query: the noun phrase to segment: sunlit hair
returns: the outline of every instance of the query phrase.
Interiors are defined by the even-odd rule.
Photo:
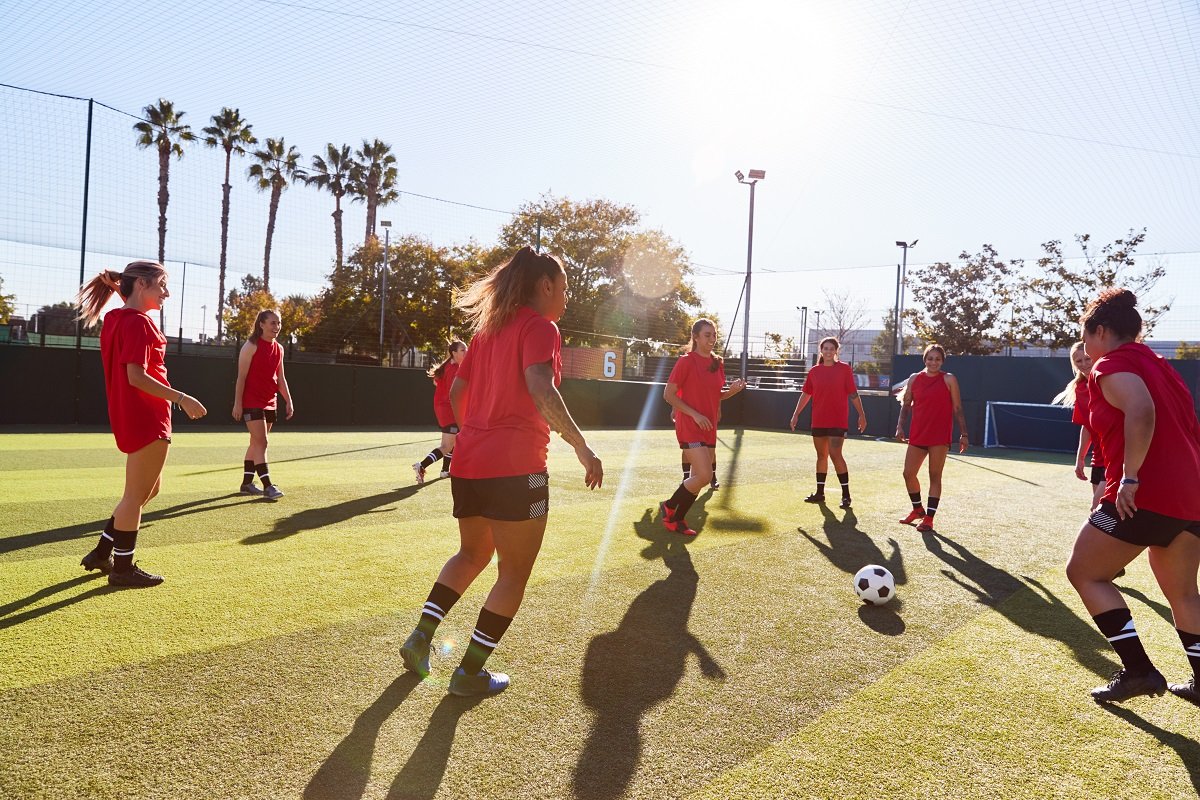
[[[946,358],[946,350],[940,345],[935,343],[927,346],[923,352],[923,359],[931,352],[936,351],[942,356],[943,362]]]
[[[527,246],[517,251],[512,257],[469,286],[456,298],[455,305],[464,313],[473,333],[494,333],[510,321],[521,307],[529,303],[533,296],[538,281],[544,276],[554,282],[559,274],[566,275],[562,260],[555,256],[535,253],[533,249]]]
[[[706,318],[700,318],[692,324],[690,334],[690,340],[686,352],[696,352],[697,348],[697,338],[700,332],[706,327],[711,327],[716,333],[716,326],[714,322]],[[709,367],[709,372],[716,372],[723,362],[723,360],[714,350],[712,357],[712,362]]]
[[[1080,341],[1074,343],[1071,347],[1069,353],[1073,377],[1059,394],[1052,399],[1051,404],[1073,407],[1075,403],[1075,391],[1078,384],[1086,381],[1088,377],[1086,373],[1081,372],[1075,364],[1075,355],[1083,349],[1084,343]]]
[[[94,326],[113,293],[117,293],[125,301],[132,295],[137,281],[143,280],[150,284],[166,274],[164,267],[158,262],[138,260],[130,263],[120,272],[112,270],[103,270],[94,278],[82,286],[77,295],[75,303],[78,310],[77,317],[86,327]]]
[[[428,376],[436,380],[442,376],[448,364],[452,362],[454,353],[461,349],[466,349],[466,344],[459,340],[454,340],[449,343],[449,353],[445,359],[434,367],[430,368],[427,372]]]
[[[1122,288],[1109,288],[1101,291],[1099,295],[1088,304],[1079,321],[1081,325],[1089,333],[1094,333],[1098,326],[1103,326],[1113,332],[1120,340],[1134,340],[1140,337],[1143,329],[1143,320],[1136,308],[1137,302],[1136,296],[1132,291]]]
[[[270,317],[274,317],[281,321],[281,317],[277,311],[273,309],[265,309],[260,311],[255,320],[252,333],[248,338],[248,342],[257,344],[263,334],[263,323]]]

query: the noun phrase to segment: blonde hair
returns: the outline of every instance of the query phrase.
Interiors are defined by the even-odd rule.
[[[566,275],[562,260],[555,256],[535,253],[531,247],[525,245],[509,259],[469,286],[456,299],[455,304],[464,314],[474,333],[494,333],[510,321],[521,307],[532,299],[537,282],[544,276],[552,281],[560,274]]]
[[[1074,364],[1074,357],[1077,352],[1083,349],[1084,344],[1081,340],[1071,346],[1069,353],[1073,376],[1061,392],[1052,399],[1051,404],[1073,407],[1075,403],[1075,390],[1078,384],[1087,380],[1087,375],[1079,370]]]
[[[137,280],[142,279],[152,281],[167,273],[165,269],[159,262],[139,260],[129,263],[121,273],[111,270],[103,270],[90,281],[82,286],[77,295],[75,302],[78,312],[76,318],[88,327],[93,326],[99,320],[101,312],[113,293],[117,293],[125,301],[132,295]]]
[[[706,318],[700,318],[695,321],[691,327],[690,336],[690,340],[686,352],[695,352],[697,347],[697,337],[700,331],[706,326],[712,327],[715,333],[717,329],[713,321]],[[716,372],[724,360],[714,351],[712,357],[713,360],[709,368],[709,372]]]

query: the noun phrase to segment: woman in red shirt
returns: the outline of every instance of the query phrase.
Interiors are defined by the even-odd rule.
[[[134,261],[121,272],[105,270],[81,288],[76,302],[83,325],[94,325],[114,292],[124,300],[124,305],[105,314],[101,334],[101,349],[110,422],[119,450],[126,454],[125,490],[95,548],[82,558],[81,565],[89,571],[96,569],[108,574],[108,584],[122,587],[149,587],[162,583],[163,577],[145,572],[132,561],[143,508],[160,490],[162,473],[172,435],[171,404],[176,403],[194,420],[206,415],[206,409],[198,400],[170,386],[164,362],[166,340],[148,313],[159,309],[169,295],[166,270],[157,262]]]
[[[828,460],[831,455],[841,486],[842,497],[840,507],[846,509],[851,507],[848,470],[842,451],[848,428],[847,398],[853,403],[858,415],[857,427],[860,434],[866,429],[867,421],[851,367],[837,360],[841,343],[834,337],[826,337],[820,343],[821,361],[807,372],[801,394],[790,422],[790,429],[795,431],[800,413],[811,400],[813,404],[811,433],[816,453],[816,491],[804,499],[809,503],[824,503],[824,488],[827,476]]]
[[[745,382],[736,378],[726,390],[723,360],[713,352],[717,342],[717,333],[714,323],[707,319],[699,319],[692,325],[689,352],[678,360],[669,377],[663,395],[666,402],[672,406],[676,432],[679,444],[690,464],[690,475],[683,480],[671,498],[660,504],[663,525],[669,530],[693,537],[697,533],[686,525],[685,516],[703,487],[709,484],[713,476],[716,440],[716,425],[720,415],[720,402],[744,390]]]
[[[443,461],[440,477],[447,479],[450,475],[450,467],[457,434],[459,429],[450,401],[450,389],[467,350],[465,343],[455,340],[450,343],[448,355],[446,359],[427,373],[435,383],[434,404],[434,411],[441,434],[440,447],[434,449],[425,456],[423,460],[412,465],[418,485],[424,483],[426,469],[434,464],[440,457]]]
[[[1074,376],[1070,383],[1052,400],[1052,404],[1061,404],[1072,408],[1072,423],[1081,426],[1076,456],[1075,473],[1079,480],[1090,480],[1093,488],[1092,511],[1098,507],[1104,486],[1104,463],[1099,441],[1092,433],[1089,418],[1089,400],[1090,396],[1088,378],[1093,364],[1084,349],[1084,344],[1081,340],[1071,346],[1070,355]],[[1089,472],[1087,461],[1089,447],[1092,453]]]
[[[1170,364],[1139,341],[1143,326],[1133,293],[1125,289],[1108,288],[1088,305],[1081,319],[1085,348],[1091,359],[1089,421],[1101,442],[1105,460],[1105,487],[1099,508],[1093,512],[1079,533],[1065,572],[1095,622],[1123,662],[1108,684],[1090,692],[1096,702],[1118,702],[1140,695],[1159,695],[1168,690],[1200,706],[1196,682],[1200,672],[1200,594],[1197,590],[1197,574],[1200,569],[1200,429],[1191,392]],[[1150,567],[1171,608],[1175,626],[1194,673],[1188,682],[1169,685],[1146,655],[1123,595],[1113,584],[1113,575],[1147,549]]]
[[[969,443],[957,380],[953,375],[942,370],[945,359],[945,349],[932,343],[924,351],[925,370],[910,375],[901,398],[902,406],[895,434],[896,438],[908,443],[903,474],[912,507],[911,512],[899,522],[906,525],[921,520],[916,530],[923,532],[933,532],[934,516],[938,508],[942,489],[942,472],[950,449],[954,420],[957,419],[960,431],[959,452],[965,452]],[[928,455],[929,496],[927,504],[922,506],[919,470]],[[908,437],[904,436],[904,427],[911,415],[911,424]]]
[[[277,394],[282,394],[286,403],[286,419],[290,420],[294,413],[294,405],[284,371],[283,350],[277,339],[281,329],[281,318],[275,310],[263,310],[257,315],[252,334],[240,350],[232,416],[235,420],[244,422],[250,435],[250,442],[244,457],[243,481],[240,488],[241,494],[260,495],[273,501],[285,494],[271,481],[267,457],[268,435],[277,420]],[[262,491],[253,485],[256,473],[264,485]]]
[[[474,330],[471,346],[451,387],[449,398],[461,427],[451,468],[451,488],[460,537],[460,550],[445,563],[426,602],[419,623],[400,650],[406,669],[428,676],[430,642],[438,624],[480,573],[498,556],[498,577],[486,600],[465,655],[449,681],[449,692],[460,696],[496,694],[508,687],[509,677],[483,667],[518,610],[546,528],[549,503],[547,452],[551,428],[572,446],[585,472],[584,483],[590,490],[602,485],[604,468],[571,417],[557,388],[561,378],[560,335],[556,324],[567,306],[567,277],[561,260],[525,247],[466,290],[456,303],[466,314]]]

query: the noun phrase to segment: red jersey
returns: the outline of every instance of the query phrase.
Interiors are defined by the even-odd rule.
[[[438,426],[443,427],[454,425],[456,421],[450,401],[449,391],[455,377],[459,371],[459,365],[451,360],[444,365],[441,376],[435,378],[434,410]]]
[[[1128,372],[1139,376],[1147,387],[1155,407],[1155,424],[1149,447],[1137,477],[1140,481],[1136,495],[1136,507],[1179,519],[1200,521],[1200,424],[1197,420],[1193,399],[1182,378],[1162,356],[1156,354],[1142,343],[1125,343],[1094,362],[1090,378],[1090,420],[1103,445],[1106,461],[1104,501],[1115,502],[1124,466],[1124,413],[1110,404],[1104,397],[1100,383],[1105,376]]]
[[[847,399],[858,392],[852,369],[847,363],[835,362],[831,367],[820,363],[808,370],[802,391],[812,397],[812,417],[811,428],[825,428],[848,429],[849,417]]]
[[[134,309],[121,307],[105,314],[100,339],[110,423],[118,448],[125,453],[132,453],[159,439],[170,439],[172,431],[170,401],[153,396],[133,387],[128,381],[127,364],[140,364],[148,375],[169,386],[164,360],[167,341],[149,316]]]
[[[931,376],[924,369],[912,378],[909,385],[912,399],[912,418],[909,434],[909,443],[916,446],[926,447],[935,446],[949,446],[952,440],[953,422],[953,404],[949,389],[946,383],[946,373],[941,371]]]
[[[691,416],[677,411],[673,414],[678,442],[682,444],[700,442],[710,445],[716,444],[716,428],[720,415],[721,394],[725,384],[724,362],[718,362],[715,372],[712,368],[714,357],[705,357],[696,352],[691,352],[678,359],[667,381],[677,386],[677,395],[689,406],[709,419],[713,426],[709,431],[702,431]]]
[[[278,371],[283,358],[283,350],[277,340],[268,341],[259,338],[247,373],[241,400],[243,408],[273,410],[277,409]]]
[[[451,467],[452,476],[474,479],[526,475],[545,471],[550,432],[549,426],[536,407],[526,385],[525,370],[532,365],[548,362],[552,364],[555,386],[561,382],[561,339],[557,326],[526,305],[498,332],[474,336],[466,356],[459,366],[457,377],[467,383],[466,418],[461,421]]]
[[[1104,467],[1103,454],[1100,441],[1095,430],[1092,429],[1089,418],[1089,410],[1090,394],[1089,383],[1086,379],[1075,383],[1075,402],[1072,414],[1072,422],[1086,428],[1090,436],[1092,457],[1090,462],[1093,467]]]

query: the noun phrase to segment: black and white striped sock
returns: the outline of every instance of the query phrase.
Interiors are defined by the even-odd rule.
[[[138,531],[122,531],[114,528],[112,532],[113,544],[114,568],[117,571],[127,571],[132,569],[136,542]]]
[[[824,490],[827,477],[827,473],[821,472],[816,472],[816,494],[820,496],[824,496]]]
[[[940,498],[936,497],[930,496],[926,507],[926,516],[933,517],[938,509]]]
[[[260,464],[256,464],[254,468],[264,488],[269,488],[272,484],[269,474],[269,468],[266,462]]]
[[[1134,625],[1129,608],[1118,608],[1095,615],[1093,619],[1102,633],[1113,647],[1126,670],[1142,675],[1154,668],[1146,652]]]
[[[244,461],[243,479],[242,484],[244,486],[253,485],[255,474],[255,465],[253,461],[248,459]]]
[[[444,584],[435,582],[424,606],[416,629],[431,638],[432,635],[446,615],[460,598],[460,594]]]
[[[426,469],[444,456],[440,448],[436,448],[426,455],[419,465],[421,469]]]
[[[910,492],[909,495],[913,510],[924,512],[924,510],[921,499],[921,495],[919,491],[917,492]]]
[[[114,545],[114,539],[113,535],[115,518],[111,516],[99,538],[96,549],[100,555],[106,556],[113,551]]]
[[[452,453],[445,453],[443,456],[442,472],[449,473],[451,465]]]
[[[1200,633],[1193,633],[1177,629],[1177,633],[1183,645],[1193,671],[1194,677],[1197,683],[1200,683]]]
[[[485,608],[481,611],[469,645],[460,666],[467,675],[475,675],[479,673],[487,659],[493,652],[512,621],[511,617],[504,617]]]
[[[850,497],[849,484],[849,473],[848,472],[838,473],[837,474],[841,487],[842,497]]]

